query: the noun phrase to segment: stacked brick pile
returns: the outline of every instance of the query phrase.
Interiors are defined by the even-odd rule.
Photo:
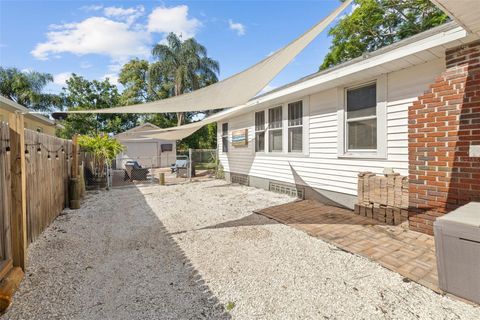
[[[363,172],[358,174],[358,204],[355,205],[355,213],[364,216],[392,225],[397,225],[408,219],[408,205],[409,201],[408,188],[408,178],[401,176],[397,173],[388,174],[384,176],[379,176],[370,172]]]

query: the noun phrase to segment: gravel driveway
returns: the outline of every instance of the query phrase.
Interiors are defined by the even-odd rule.
[[[90,194],[80,210],[64,212],[29,249],[29,265],[26,277],[15,297],[13,304],[2,319],[325,319],[480,319],[480,308],[441,296],[417,284],[404,282],[400,276],[364,258],[347,253],[302,232],[255,214],[251,210],[292,201],[289,197],[239,185],[228,185],[223,180],[164,187],[160,186],[132,187]]]

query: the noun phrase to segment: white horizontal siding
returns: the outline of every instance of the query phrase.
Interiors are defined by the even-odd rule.
[[[304,156],[290,156],[286,154],[255,154],[254,149],[254,113],[244,115],[228,120],[230,133],[229,140],[231,142],[231,130],[249,128],[249,146],[241,148],[230,146],[227,154],[220,152],[220,159],[225,171],[252,175],[257,177],[294,183],[292,167],[305,183],[312,187],[354,195],[356,194],[358,173],[362,171],[371,171],[377,173],[382,173],[385,167],[390,167],[401,174],[406,176],[408,168],[408,106],[428,88],[428,84],[432,83],[434,78],[440,74],[444,68],[443,59],[438,59],[433,61],[388,74],[387,78],[387,110],[386,115],[387,129],[386,133],[387,145],[387,159],[366,159],[338,158],[338,133],[337,106],[338,92],[335,88],[313,94],[308,97],[310,110],[308,139],[309,143],[309,154]],[[219,147],[221,151],[221,126],[219,122]]]

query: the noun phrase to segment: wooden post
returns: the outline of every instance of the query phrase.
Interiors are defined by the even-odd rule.
[[[78,170],[79,162],[78,156],[79,154],[78,141],[78,136],[79,135],[75,134],[72,139],[72,153],[73,157],[72,160],[72,165],[71,178],[77,178],[79,169]]]
[[[26,200],[26,173],[25,150],[24,125],[24,115],[17,113],[9,115],[10,139],[11,173],[12,206],[11,213],[12,259],[13,257],[13,265],[21,268],[25,272],[27,249],[27,223]]]
[[[159,184],[161,185],[165,185],[165,173],[161,172],[160,174],[159,172]]]

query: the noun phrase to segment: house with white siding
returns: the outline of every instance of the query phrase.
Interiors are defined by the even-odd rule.
[[[249,101],[241,113],[217,122],[219,155],[227,180],[265,189],[296,194],[300,197],[316,199],[327,203],[353,208],[356,201],[358,173],[368,171],[379,174],[392,170],[404,176],[409,176],[409,149],[416,140],[409,138],[409,109],[447,70],[448,52],[478,41],[480,34],[469,32],[457,22],[453,21],[327,70],[321,71],[259,96]]]

